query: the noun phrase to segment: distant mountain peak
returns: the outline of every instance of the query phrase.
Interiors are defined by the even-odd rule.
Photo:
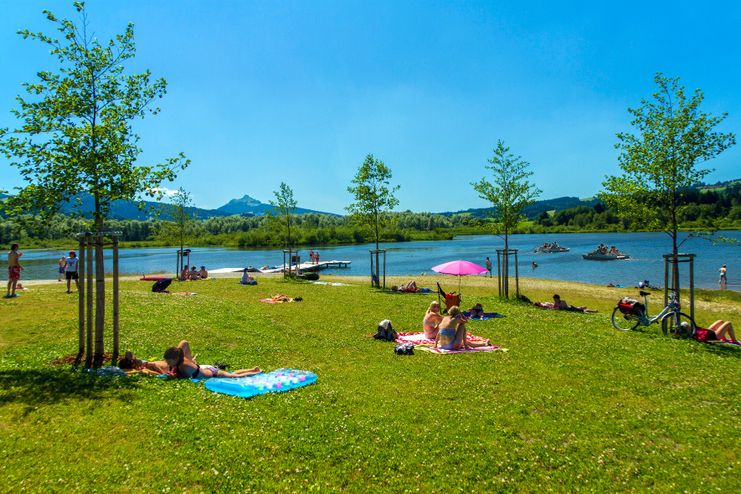
[[[244,195],[244,196],[238,199],[232,199],[225,205],[218,209],[222,209],[230,206],[239,205],[251,207],[261,206],[265,204],[247,194]]]

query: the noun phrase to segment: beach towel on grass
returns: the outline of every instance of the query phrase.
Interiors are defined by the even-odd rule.
[[[211,391],[218,393],[247,398],[269,393],[285,392],[314,383],[318,379],[317,375],[309,371],[286,368],[281,368],[271,372],[238,378],[210,378],[205,381],[205,387]]]
[[[435,339],[428,339],[423,332],[398,332],[396,342],[400,344],[409,343],[416,345],[435,345]],[[481,342],[487,340],[484,338],[467,332],[466,340],[470,342]]]
[[[417,347],[417,349],[437,354],[455,354],[460,353],[483,352],[492,352],[499,351],[506,352],[507,349],[494,345],[490,346],[480,347],[466,349],[454,350],[445,350],[440,348],[436,348],[428,346],[423,346]]]
[[[501,318],[505,317],[504,315],[494,312],[488,312],[483,314],[483,316],[479,317],[473,317],[475,318],[470,317],[471,312],[469,311],[465,311],[464,310],[463,315],[471,320],[476,321],[481,321],[496,318]]]

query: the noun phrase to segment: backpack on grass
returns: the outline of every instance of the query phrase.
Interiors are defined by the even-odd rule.
[[[377,331],[373,338],[386,341],[395,341],[398,336],[396,332],[393,328],[390,320],[384,320],[379,323]]]

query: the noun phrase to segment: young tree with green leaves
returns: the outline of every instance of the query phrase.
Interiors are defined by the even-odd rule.
[[[490,216],[494,219],[495,233],[504,236],[504,250],[501,282],[505,297],[509,297],[508,286],[509,281],[508,264],[509,247],[508,238],[523,218],[522,212],[527,205],[534,203],[541,191],[528,180],[533,174],[529,169],[530,164],[521,157],[510,153],[510,148],[506,146],[502,140],[498,140],[497,145],[494,149],[492,158],[487,161],[491,164],[484,167],[492,172],[493,183],[483,177],[480,181],[471,184],[480,197],[490,202],[494,206]]]
[[[297,202],[294,198],[293,189],[282,181],[278,190],[274,192],[275,200],[269,202],[280,216],[280,220],[285,229],[286,246],[289,253],[289,267],[288,274],[291,275],[292,255],[293,255],[292,246],[291,230],[293,213],[297,206]]]
[[[620,215],[639,224],[665,232],[670,236],[672,243],[672,255],[675,260],[681,243],[678,238],[679,219],[683,210],[687,207],[683,197],[711,171],[698,165],[717,156],[735,143],[735,134],[720,132],[715,128],[727,117],[726,113],[716,116],[703,112],[700,107],[705,95],[697,88],[689,98],[684,87],[679,84],[679,78],[671,78],[657,72],[653,80],[658,87],[651,100],[642,99],[639,107],[627,109],[633,117],[632,123],[636,133],[624,132],[616,134],[619,142],[614,146],[621,151],[617,161],[622,173],[614,176],[608,176],[603,184],[605,189],[601,196],[608,205],[616,206]],[[670,287],[679,290],[679,275],[676,262],[672,262]]]
[[[700,164],[717,156],[735,143],[735,134],[716,131],[716,127],[727,117],[726,113],[716,116],[703,112],[700,107],[705,95],[697,88],[689,98],[684,87],[679,84],[679,78],[672,78],[657,72],[653,80],[659,88],[650,100],[642,99],[639,107],[627,109],[633,117],[632,124],[636,133],[624,132],[616,134],[619,142],[614,146],[621,151],[617,161],[622,174],[607,177],[603,184],[605,190],[600,196],[608,205],[616,206],[621,216],[653,229],[664,231],[672,238],[672,254],[676,255],[681,244],[678,240],[678,225],[682,210],[687,207],[683,197],[712,170],[700,168]]]
[[[168,245],[172,243],[179,245],[179,252],[182,253],[184,249],[186,241],[193,235],[198,227],[198,221],[194,214],[188,211],[193,205],[190,193],[181,187],[171,196],[171,203],[164,206],[162,212],[170,215],[170,220],[164,221],[159,224],[158,239],[168,242]],[[178,261],[176,277],[180,276],[184,266],[184,259],[180,256]]]
[[[354,196],[355,201],[346,208],[358,222],[372,229],[375,242],[375,277],[374,284],[380,287],[379,274],[379,245],[381,230],[385,223],[388,214],[399,202],[394,195],[399,189],[399,185],[391,187],[390,182],[392,176],[390,168],[382,161],[375,159],[372,154],[368,154],[361,165],[347,190]]]
[[[84,3],[75,1],[74,6],[80,17],[79,22],[58,18],[49,11],[44,11],[46,18],[56,26],[59,38],[42,33],[25,30],[18,32],[23,38],[37,41],[47,46],[58,63],[58,69],[38,72],[38,80],[24,85],[26,96],[17,96],[18,108],[12,111],[20,123],[15,129],[0,129],[0,150],[19,171],[26,185],[6,201],[8,211],[18,213],[24,211],[39,215],[48,215],[57,211],[62,203],[80,193],[90,194],[94,202],[92,229],[97,238],[95,259],[97,283],[96,339],[102,341],[104,300],[102,232],[111,202],[118,199],[127,200],[146,195],[155,196],[158,184],[174,179],[178,171],[186,167],[189,162],[182,153],[159,164],[147,165],[136,162],[140,153],[138,138],[132,126],[133,121],[160,110],[151,104],[166,93],[165,79],[152,80],[149,70],[139,74],[130,74],[125,71],[125,62],[135,57],[134,27],[130,23],[123,33],[103,43],[90,33]],[[96,348],[96,359],[102,358],[102,348]]]

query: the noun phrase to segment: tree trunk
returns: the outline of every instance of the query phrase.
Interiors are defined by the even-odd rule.
[[[504,294],[505,298],[509,299],[509,290],[508,292],[509,285],[508,272],[509,266],[509,262],[508,258],[509,254],[508,241],[508,231],[505,227],[504,244],[503,262],[502,273],[503,278]]]
[[[102,215],[101,217],[99,203],[96,199],[96,217],[95,226],[96,230],[95,251],[95,275],[96,279],[95,324],[95,346],[93,367],[99,367],[103,364],[104,344],[105,304],[105,284],[103,238],[102,234],[103,226]]]

